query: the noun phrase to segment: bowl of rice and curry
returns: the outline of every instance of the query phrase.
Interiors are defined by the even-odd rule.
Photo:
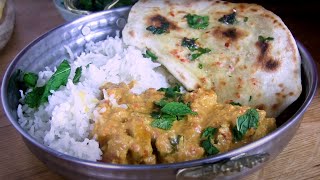
[[[57,28],[38,38],[19,53],[9,66],[4,77],[1,92],[4,111],[31,151],[51,169],[68,178],[119,179],[195,179],[199,178],[212,179],[226,179],[242,177],[256,171],[279,154],[293,137],[315,93],[317,84],[317,72],[313,59],[305,48],[294,39],[290,31],[278,16],[258,5],[252,4],[202,0],[198,1],[184,0],[172,1],[140,0],[131,7],[120,7],[86,16]]]

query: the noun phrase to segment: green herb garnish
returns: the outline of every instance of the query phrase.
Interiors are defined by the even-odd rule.
[[[71,68],[67,60],[64,60],[58,67],[56,71],[44,86],[40,87],[35,87],[31,92],[27,94],[25,98],[25,102],[28,106],[32,108],[36,108],[40,106],[42,104],[48,101],[48,96],[52,94],[51,93],[50,91],[54,91],[58,89],[62,86],[66,85],[71,69]]]
[[[236,102],[230,102],[231,105],[238,106],[242,106],[240,103]]]
[[[209,156],[214,155],[219,153],[219,150],[212,144],[210,139],[206,139],[205,141],[204,139],[201,143],[201,147],[203,147],[207,156]]]
[[[197,44],[196,45],[196,40],[198,39],[194,38],[189,39],[185,37],[184,37],[181,44],[183,47],[187,47],[190,51],[194,51],[198,49],[199,48]]]
[[[166,88],[161,88],[157,91],[160,91],[165,92],[165,97],[168,98],[174,99],[174,101],[176,101],[180,102],[182,97],[182,93],[180,91],[180,87],[179,85],[175,85],[177,86]]]
[[[161,26],[160,27],[152,26],[147,27],[146,30],[150,31],[151,32],[153,33],[151,34],[162,34],[168,32],[169,27],[169,23],[167,22],[161,22]]]
[[[214,155],[218,153],[219,153],[219,151],[211,142],[212,139],[214,139],[214,137],[217,132],[217,128],[212,127],[208,127],[202,132],[201,139],[205,139],[201,141],[201,147],[204,148],[206,155],[211,156],[209,155]]]
[[[190,55],[189,59],[192,61],[196,59],[202,55],[206,53],[208,53],[212,51],[208,48],[204,48],[200,47],[196,44],[196,40],[198,39],[193,38],[191,39],[184,37],[181,44],[183,47],[187,47],[191,52],[195,52],[191,54]]]
[[[198,52],[190,55],[190,60],[192,61],[196,59],[202,55],[207,53],[211,52],[211,50],[207,48],[198,48],[197,51]]]
[[[260,35],[258,38],[259,41],[263,43],[266,43],[273,40],[275,39],[272,37],[265,37]]]
[[[143,57],[146,58],[151,58],[151,59],[154,63],[158,58],[156,55],[149,50],[147,49],[145,54],[143,54]]]
[[[231,24],[231,25],[235,23],[236,21],[237,23],[236,16],[236,12],[233,12],[233,13],[226,15],[225,15],[219,19],[217,20],[220,22],[226,24]]]
[[[248,17],[244,17],[244,22],[247,22],[248,21]]]
[[[172,102],[165,104],[165,106],[161,108],[161,112],[167,114],[175,116],[184,116],[189,114],[194,115],[198,114],[197,113],[191,110],[191,108],[186,104],[179,102]]]
[[[151,122],[151,126],[166,130],[170,129],[172,126],[174,121],[179,120],[177,121],[182,120],[184,119],[186,115],[196,115],[197,113],[191,110],[190,105],[189,103],[185,104],[182,99],[182,95],[180,92],[180,86],[176,86],[171,88],[161,88],[157,91],[161,91],[165,92],[165,97],[154,103],[159,107],[158,111],[151,112],[151,116],[154,120]]]
[[[232,129],[234,138],[237,142],[238,141],[242,140],[243,137],[250,128],[255,128],[255,130],[258,126],[259,118],[259,114],[257,110],[253,109],[250,109],[246,111],[246,113],[238,117],[236,122],[236,126]]]
[[[79,82],[82,72],[82,67],[77,67],[75,73],[75,75],[73,79],[73,83],[75,84]]]
[[[159,101],[158,101],[154,103],[160,107],[164,107],[165,105],[169,103],[164,97],[163,99],[162,99]]]
[[[38,79],[38,75],[34,73],[28,72],[30,73],[25,73],[23,76],[23,81],[27,87],[31,88],[35,87]]]
[[[217,131],[217,128],[211,127],[207,127],[203,132],[201,136],[201,138],[206,138],[213,139],[213,138]]]
[[[252,99],[252,96],[249,96],[249,101],[248,99],[249,103]]]
[[[176,119],[176,117],[171,115],[168,115],[164,114],[157,118],[152,121],[151,124],[152,127],[156,127],[160,129],[167,130],[168,130],[172,127],[173,123]]]
[[[194,14],[189,14],[185,16],[187,18],[187,22],[189,26],[190,27],[196,29],[205,29],[209,24],[209,16],[201,16]]]
[[[198,66],[199,69],[203,69],[203,64],[199,63]]]

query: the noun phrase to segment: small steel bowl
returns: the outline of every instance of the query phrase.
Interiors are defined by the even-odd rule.
[[[284,148],[292,138],[298,128],[304,114],[315,94],[317,85],[317,73],[316,66],[312,58],[306,49],[298,42],[298,46],[302,59],[302,75],[303,91],[299,99],[284,111],[277,119],[278,127],[275,131],[260,139],[254,142],[237,149],[210,157],[191,161],[169,164],[145,165],[120,165],[88,161],[69,156],[51,149],[44,145],[38,142],[22,129],[17,121],[18,90],[13,80],[16,71],[19,69],[26,71],[38,72],[46,66],[52,67],[58,65],[59,59],[68,58],[64,45],[70,47],[73,52],[78,55],[83,51],[86,43],[90,41],[96,42],[104,39],[108,36],[115,36],[117,31],[121,31],[125,24],[130,7],[124,7],[89,15],[67,24],[61,26],[43,35],[35,40],[20,52],[11,63],[7,69],[3,79],[1,90],[2,104],[5,112],[9,120],[22,136],[25,143],[30,150],[34,154],[51,169],[68,178],[77,179],[153,179],[195,179],[199,178],[208,179],[216,178],[223,179],[239,178],[249,174],[259,169],[268,162],[275,158]]]

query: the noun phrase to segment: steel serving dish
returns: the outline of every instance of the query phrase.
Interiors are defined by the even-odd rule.
[[[63,154],[47,147],[33,139],[28,133],[21,128],[17,121],[17,115],[16,111],[18,103],[17,88],[11,81],[12,77],[17,69],[36,72],[41,70],[46,66],[52,67],[57,66],[60,60],[64,58],[68,58],[64,45],[69,46],[74,53],[78,55],[84,50],[84,45],[89,41],[97,41],[105,39],[108,36],[115,36],[117,31],[121,31],[125,24],[130,7],[124,7],[89,15],[67,24],[58,27],[43,35],[31,43],[16,56],[9,66],[4,76],[1,89],[2,103],[5,112],[9,120],[21,135],[25,143],[33,154],[48,166],[52,170],[68,178],[75,179],[165,179],[193,179],[198,178],[211,179],[215,178],[222,179],[228,179],[242,177],[251,173],[259,169],[268,162],[275,158],[284,148],[292,138],[298,128],[304,114],[312,99],[315,94],[317,85],[317,73],[315,64],[312,58],[306,49],[298,42],[298,46],[302,57],[302,73],[303,91],[299,99],[283,112],[277,119],[278,127],[276,131],[259,140],[237,149],[225,153],[210,157],[192,161],[170,164],[146,165],[120,165],[97,162],[86,161]]]

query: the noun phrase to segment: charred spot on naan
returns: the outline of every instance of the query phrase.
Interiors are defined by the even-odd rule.
[[[260,41],[256,42],[256,47],[258,48],[259,52],[257,59],[257,62],[261,69],[267,72],[275,72],[279,69],[281,64],[279,60],[274,59],[271,55],[271,46],[269,42],[265,42]]]
[[[178,49],[174,49],[170,51],[170,54],[176,58],[177,59],[179,59],[182,63],[191,62],[189,60],[181,55],[180,56],[180,51]]]
[[[129,35],[133,38],[135,38],[135,31],[131,30],[129,31]]]
[[[245,31],[239,28],[235,28],[235,27],[228,28],[220,26],[213,30],[212,35],[216,38],[222,40],[226,40],[225,45],[227,47],[229,47],[234,41],[235,43],[237,42],[242,39],[243,39],[248,36],[248,32]]]
[[[146,23],[144,23],[148,26],[153,26],[159,28],[163,26],[164,24],[168,25],[168,27],[167,31],[170,32],[170,30],[178,30],[182,29],[180,28],[176,25],[177,24],[171,21],[167,18],[159,14],[153,14],[155,15],[147,16],[146,19]]]
[[[266,109],[266,105],[264,104],[260,104],[256,106],[255,107],[255,108],[261,110],[265,110]]]

